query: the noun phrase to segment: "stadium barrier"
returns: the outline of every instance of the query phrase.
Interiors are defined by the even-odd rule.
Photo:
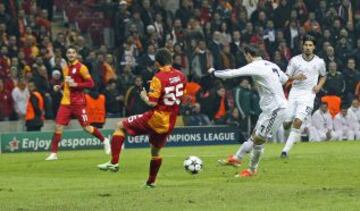
[[[225,126],[213,126],[209,127],[179,127],[175,128],[172,134],[168,138],[167,146],[175,147],[178,146],[214,145],[234,144],[245,141],[239,130],[236,128]],[[0,153],[28,152],[49,151],[51,144],[52,132],[21,132],[17,133],[4,133],[0,135]],[[59,145],[60,150],[76,150],[99,149],[103,148],[101,142],[94,137],[86,133],[82,130],[68,130],[64,132],[60,146]],[[124,148],[139,148],[148,147],[148,136],[138,136],[134,137],[127,135]],[[104,129],[103,132],[104,136],[111,138],[111,134],[114,130]]]

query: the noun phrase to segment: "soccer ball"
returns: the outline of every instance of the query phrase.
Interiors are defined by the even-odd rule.
[[[202,170],[203,164],[202,160],[196,156],[189,156],[184,162],[184,167],[187,172],[191,174],[196,174],[200,172]]]

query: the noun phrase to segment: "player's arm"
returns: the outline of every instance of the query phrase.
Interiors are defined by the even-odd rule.
[[[144,87],[140,94],[141,99],[148,105],[152,107],[155,107],[158,103],[158,101],[161,95],[161,82],[158,78],[154,76],[151,81],[150,86],[150,90],[148,94]]]
[[[213,69],[215,68],[210,68],[208,71],[209,74],[211,74],[216,77],[224,79],[237,77],[242,76],[260,75],[261,73],[258,69],[254,68],[251,68],[250,64],[249,64],[245,66],[237,69],[233,69],[217,70]]]
[[[300,80],[301,81],[307,79],[305,75],[302,73],[299,74],[294,76],[292,76],[288,75],[288,79],[291,80]]]
[[[318,83],[313,89],[314,92],[317,93],[319,92],[325,83],[326,81],[326,76],[319,76],[319,81]]]
[[[70,82],[69,85],[70,87],[85,88],[93,88],[95,84],[86,66],[84,65],[82,65],[80,69],[80,73],[84,80],[84,82],[77,82],[79,83],[74,82]]]
[[[320,74],[318,83],[313,89],[314,92],[317,93],[319,92],[325,83],[326,81],[326,66],[324,61],[322,60],[321,68],[320,69],[319,74]]]
[[[288,75],[285,74],[282,70],[278,70],[279,78],[280,81],[282,85],[285,85],[289,79]]]
[[[306,76],[302,73],[295,75],[295,72],[297,68],[295,62],[295,60],[293,59],[291,59],[287,67],[286,74],[288,76],[288,80],[292,80],[290,81],[297,80],[305,80],[306,78]]]

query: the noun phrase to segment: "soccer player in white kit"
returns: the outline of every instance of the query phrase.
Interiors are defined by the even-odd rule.
[[[312,117],[311,118],[311,123],[309,127],[308,126],[309,132],[309,141],[314,142],[318,142],[326,140],[330,140],[335,138],[335,133],[333,127],[333,121],[331,116],[329,112],[328,111],[328,107],[327,103],[322,102],[319,109],[313,113]]]
[[[342,141],[343,140],[355,140],[355,138],[359,138],[360,134],[358,123],[355,116],[354,116],[352,112],[349,112],[350,109],[345,105],[343,104],[341,107],[341,111],[335,116],[334,121],[334,127],[336,136],[336,140]]]
[[[352,114],[356,119],[358,123],[358,124],[360,128],[360,109],[359,100],[355,98],[355,99],[352,100],[352,102],[351,106],[348,110],[348,112]]]
[[[264,60],[260,57],[259,50],[254,46],[246,46],[244,49],[244,54],[248,63],[246,66],[236,69],[218,70],[212,69],[214,68],[209,69],[209,73],[215,76],[223,79],[244,76],[252,76],[253,79],[258,86],[258,90],[260,97],[260,106],[262,110],[253,133],[247,142],[245,142],[242,146],[246,145],[251,154],[249,169],[245,169],[241,173],[236,175],[243,177],[252,176],[256,174],[257,169],[264,146],[264,144],[271,136],[280,127],[284,120],[286,115],[285,114],[287,106],[287,102],[284,94],[282,85],[288,80],[288,78],[277,65],[271,62]]]
[[[287,68],[286,73],[289,77],[289,80],[293,80],[292,88],[291,88],[288,99],[288,107],[287,116],[284,125],[284,129],[288,131],[291,127],[290,133],[288,137],[284,148],[281,153],[281,157],[286,158],[289,152],[295,143],[300,140],[301,133],[300,129],[302,124],[306,117],[310,116],[313,109],[314,101],[316,94],[320,91],[326,80],[326,66],[324,60],[315,55],[314,52],[316,44],[315,38],[310,35],[306,35],[303,40],[303,53],[294,57],[291,59]],[[303,77],[298,78],[299,75]]]

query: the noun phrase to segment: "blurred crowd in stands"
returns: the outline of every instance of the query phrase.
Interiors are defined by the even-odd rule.
[[[144,112],[149,108],[140,100],[139,91],[143,86],[147,87],[156,70],[154,59],[156,50],[162,47],[168,48],[173,54],[173,66],[183,71],[188,76],[187,95],[181,110],[186,125],[230,124],[239,127],[248,132],[261,111],[258,105],[259,96],[251,79],[246,77],[223,81],[210,79],[206,73],[208,68],[224,69],[242,67],[246,62],[241,51],[242,45],[251,43],[258,45],[262,50],[263,58],[275,62],[285,71],[288,63],[292,56],[301,53],[301,38],[308,33],[317,38],[317,54],[326,61],[328,74],[327,81],[317,100],[318,105],[321,98],[327,99],[329,105],[340,99],[341,103],[350,105],[354,98],[360,98],[360,1],[356,0],[172,0],[167,1],[153,0],[3,0],[0,7],[0,120],[17,120],[24,116],[28,96],[27,83],[33,81],[45,100],[45,117],[50,120],[55,116],[62,93],[54,91],[52,87],[62,82],[61,68],[66,64],[65,50],[68,45],[78,46],[81,61],[87,65],[96,83],[96,87],[88,92],[94,99],[101,95],[105,96],[106,117],[122,117]],[[290,88],[292,84],[287,84],[286,91]]]

